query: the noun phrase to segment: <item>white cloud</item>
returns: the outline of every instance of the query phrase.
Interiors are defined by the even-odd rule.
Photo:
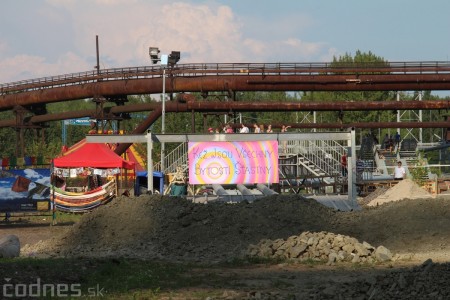
[[[95,35],[99,36],[101,68],[107,68],[149,65],[148,46],[158,46],[166,55],[171,51],[181,51],[181,63],[259,62],[290,61],[307,61],[329,56],[326,44],[303,41],[296,37],[287,38],[274,35],[266,38],[260,37],[256,38],[243,36],[243,29],[246,19],[236,15],[229,6],[223,5],[192,4],[186,1],[102,0],[64,0],[47,0],[46,5],[39,13],[49,17],[38,20],[49,23],[45,26],[61,26],[61,19],[57,12],[62,12],[67,19],[66,30],[75,48],[49,57],[44,57],[34,54],[33,49],[24,50],[12,57],[0,58],[1,75],[0,82],[9,82],[17,80],[82,71],[93,70],[95,63]],[[287,22],[281,22],[277,25],[261,22],[259,26],[271,27],[270,33],[274,31],[273,26],[287,27]],[[0,45],[0,55],[6,51],[7,43],[3,41]],[[305,23],[311,24],[310,20],[305,19]]]
[[[55,63],[49,63],[43,57],[26,55],[17,55],[0,61],[0,68],[2,71],[0,74],[0,82],[10,82],[34,78],[59,75],[62,74],[72,73],[94,69],[85,60],[72,53],[67,53],[61,55]]]
[[[307,58],[308,58],[318,53],[323,49],[326,47],[322,44],[318,43],[305,42],[298,39],[292,38],[287,39],[281,42],[282,47],[286,47],[287,48],[292,49],[298,52],[300,56]]]

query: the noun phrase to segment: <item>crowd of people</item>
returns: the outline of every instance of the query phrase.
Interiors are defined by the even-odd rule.
[[[225,133],[273,133],[272,125],[268,123],[267,128],[266,128],[264,124],[260,124],[254,123],[251,130],[249,127],[248,127],[243,123],[241,123],[239,128],[236,129],[236,131],[232,128],[230,124],[226,124],[222,129],[209,127],[208,132],[212,134]],[[287,132],[288,128],[292,127],[290,126],[282,125],[280,131],[281,132]]]
[[[384,137],[382,146],[385,150],[389,150],[391,153],[395,147],[398,146],[399,146],[401,138],[400,134],[397,131],[396,134],[394,136],[390,135],[390,136],[386,133]]]

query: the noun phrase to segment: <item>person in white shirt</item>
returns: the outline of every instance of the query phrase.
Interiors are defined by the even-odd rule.
[[[249,133],[249,128],[247,127],[243,124],[241,124],[241,128],[239,132],[242,133]]]
[[[402,166],[402,162],[400,161],[398,161],[397,165],[394,170],[394,180],[403,180],[406,174],[405,168]]]
[[[281,133],[284,133],[288,131],[288,127],[289,128],[292,126],[288,126],[282,125],[281,129]],[[283,146],[283,153],[287,153],[287,141],[284,141],[282,142]]]
[[[254,128],[254,133],[260,133],[261,131],[260,130],[260,126],[259,128],[258,124],[255,123],[253,126]]]

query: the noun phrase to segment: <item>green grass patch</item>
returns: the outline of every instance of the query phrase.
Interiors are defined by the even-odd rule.
[[[7,278],[13,287],[18,286],[27,287],[33,284],[40,283],[43,292],[45,284],[47,294],[39,297],[29,297],[25,294],[14,295],[18,298],[35,298],[98,299],[201,299],[222,297],[226,291],[244,291],[250,287],[254,288],[252,281],[258,282],[262,279],[258,273],[261,266],[265,271],[265,266],[289,262],[282,259],[254,258],[250,259],[237,259],[221,264],[174,263],[150,260],[143,260],[127,258],[61,258],[49,259],[27,258],[17,258],[15,259],[0,259],[0,278]],[[270,278],[269,285],[264,284],[263,288],[269,288],[280,290],[292,288],[291,278],[288,274],[278,277]],[[57,295],[55,289],[59,286],[66,287],[61,295]],[[302,263],[313,266],[321,262],[310,260]],[[241,273],[235,269],[250,267],[250,273],[245,272]]]
[[[192,265],[129,259],[61,259],[45,259],[23,258],[19,259],[0,259],[0,278],[10,278],[10,283],[14,286],[21,285],[22,287],[37,283],[55,288],[58,286],[69,287],[63,294],[67,300],[81,295],[88,298],[103,297],[110,299],[157,299],[160,294],[175,294],[180,291],[201,286],[207,283],[207,287],[221,286],[223,278],[219,278],[212,273],[208,271],[208,267],[196,267]],[[212,288],[207,290],[197,289],[191,293],[194,298],[204,298],[203,296],[217,295],[218,292]],[[55,294],[48,292],[47,296]]]

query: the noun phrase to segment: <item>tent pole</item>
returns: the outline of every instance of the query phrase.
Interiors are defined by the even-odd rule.
[[[54,161],[52,158],[51,169],[51,174],[53,178],[53,182],[52,197],[52,225],[56,225],[56,214],[55,197],[56,179],[56,177],[54,173]]]
[[[116,183],[115,181],[115,186],[116,198],[118,195],[118,183],[119,175],[117,174],[115,176],[116,178],[115,179]]]
[[[150,194],[153,194],[154,190],[153,181],[153,170],[152,151],[153,147],[152,142],[152,135],[150,131],[148,131],[146,135],[147,141],[147,189]],[[162,190],[162,194],[164,193]]]

